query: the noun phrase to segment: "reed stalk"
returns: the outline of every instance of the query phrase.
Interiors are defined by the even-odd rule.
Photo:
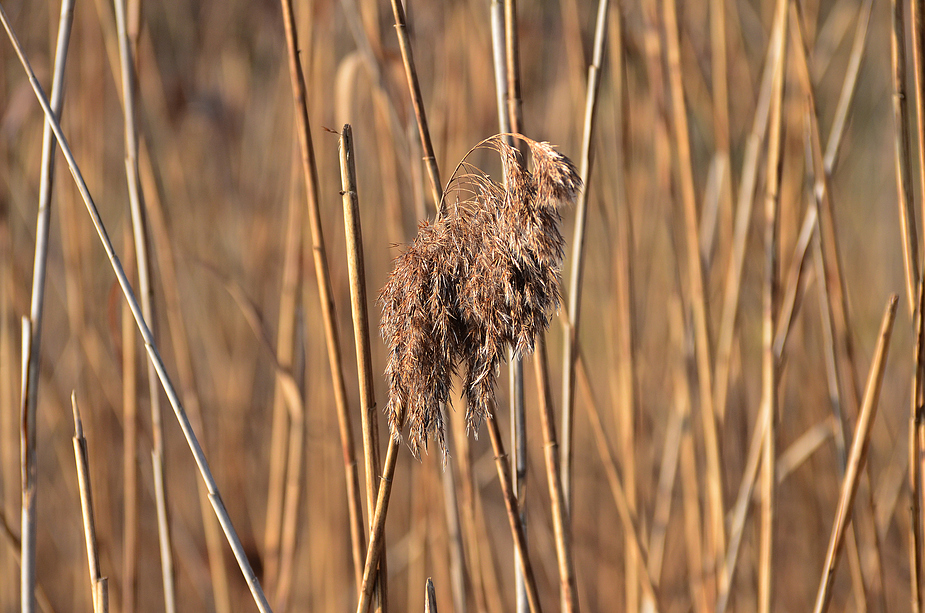
[[[832,584],[844,541],[845,532],[850,519],[863,468],[866,462],[873,422],[876,415],[893,325],[895,317],[898,298],[894,293],[889,300],[883,318],[877,344],[871,366],[862,406],[858,417],[835,517],[814,609],[814,613],[822,613],[827,610],[832,596]]]
[[[430,180],[432,198],[437,209],[437,218],[443,214],[443,190],[429,130],[423,99],[414,62],[410,38],[408,34],[402,0],[391,0],[391,4],[404,68],[412,103],[417,121],[419,134],[428,176]]]
[[[351,125],[345,124],[342,130],[339,142],[342,193],[352,313],[360,394],[361,412],[363,420],[364,446],[369,445],[371,449],[378,450],[379,444],[376,420],[378,412],[374,392],[374,386],[367,306],[366,278],[355,163],[355,155]],[[361,523],[352,527],[352,533],[357,529],[357,538],[353,542],[356,568],[361,582],[364,541]],[[369,508],[373,509],[373,501],[369,500]],[[372,455],[378,459],[378,452]]]
[[[913,374],[909,435],[909,481],[911,498],[910,539],[910,576],[913,610],[918,613],[925,609],[925,592],[922,579],[925,574],[925,564],[923,558],[925,543],[925,526],[923,522],[923,474],[922,458],[925,447],[925,307],[925,283],[920,283],[919,288],[915,321],[914,367]]]
[[[115,0],[115,13],[119,51],[125,147],[125,164],[134,239],[135,255],[138,273],[138,283],[143,315],[152,334],[156,334],[156,321],[153,303],[153,284],[150,272],[145,204],[139,178],[138,147],[135,97],[137,86],[127,29],[125,0]],[[176,609],[176,595],[169,516],[164,479],[165,462],[161,404],[154,365],[148,361],[147,370],[153,443],[152,450],[152,465],[155,488],[155,501],[158,523],[158,536],[161,558],[161,570],[166,613],[173,613]]]
[[[916,289],[920,279],[919,249],[914,210],[914,198],[909,137],[909,121],[906,96],[906,55],[903,41],[905,33],[905,21],[902,8],[905,3],[900,0],[891,0],[892,15],[891,44],[891,57],[893,80],[894,157],[896,168],[897,191],[902,238],[903,256],[906,286],[906,294],[910,313],[914,313]],[[915,47],[917,99],[921,97],[923,91],[918,88],[918,73],[921,63],[920,50]],[[916,104],[916,112],[921,122],[920,105]],[[910,3],[915,6],[916,0]]]
[[[37,215],[35,249],[29,319],[23,325],[24,332],[28,328],[28,333],[23,336],[23,368],[21,406],[22,434],[21,449],[22,474],[21,555],[20,595],[22,613],[31,613],[35,610],[37,509],[36,468],[38,384],[45,291],[51,217],[51,201],[54,178],[55,144],[50,126],[45,124],[43,130],[40,189]],[[64,98],[64,74],[73,20],[74,0],[62,0],[60,14],[52,83],[51,109],[56,118],[61,116]]]
[[[71,400],[75,431],[73,443],[82,514],[85,541],[87,552],[90,587],[94,611],[98,613],[101,609],[100,595],[96,586],[101,578],[100,563],[94,517],[92,496],[90,484],[89,458],[86,438],[84,436],[75,392],[71,392]]]
[[[564,503],[567,510],[571,509],[572,490],[571,485],[573,428],[576,350],[577,339],[580,319],[584,254],[584,238],[593,159],[592,150],[599,90],[607,30],[608,0],[600,0],[598,7],[592,61],[589,67],[579,174],[585,187],[580,194],[577,203],[574,235],[572,241],[571,271],[568,293],[568,321],[564,320],[563,369],[562,440],[560,465],[561,469]]]

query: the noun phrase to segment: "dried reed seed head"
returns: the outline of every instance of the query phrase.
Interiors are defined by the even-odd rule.
[[[386,411],[392,436],[399,440],[403,426],[407,424],[409,449],[417,456],[432,436],[445,453],[445,429],[441,407],[449,400],[452,378],[458,366],[464,366],[463,389],[467,401],[466,428],[475,432],[494,406],[496,374],[510,346],[518,354],[532,353],[536,336],[548,327],[548,312],[559,307],[560,268],[564,250],[558,207],[574,202],[582,183],[572,162],[546,142],[536,142],[518,135],[532,150],[533,172],[523,166],[519,152],[505,142],[505,137],[497,135],[479,145],[499,152],[506,182],[498,183],[464,160],[449,185],[458,193],[454,204],[435,224],[421,223],[417,237],[399,257],[379,297],[382,310],[381,333],[389,349],[386,376],[390,390]]]

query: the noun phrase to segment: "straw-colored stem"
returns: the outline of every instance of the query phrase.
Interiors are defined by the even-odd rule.
[[[906,295],[910,313],[914,313],[916,288],[920,278],[917,234],[914,210],[914,199],[909,136],[909,121],[906,96],[906,62],[905,47],[903,43],[904,31],[903,2],[899,0],[891,0],[892,15],[891,44],[891,59],[893,71],[893,85],[894,159],[896,167],[897,197],[902,235],[903,258],[906,284]],[[917,90],[916,100],[921,97],[921,90]],[[914,56],[920,61],[918,48]],[[918,104],[915,111],[919,112]],[[919,115],[919,122],[923,118]]]
[[[531,613],[541,613],[541,606],[531,563],[527,547],[526,536],[523,525],[520,521],[518,503],[513,491],[509,461],[504,449],[503,442],[496,418],[492,417],[486,421],[494,454],[500,484],[515,545],[518,551],[518,558],[525,583],[527,600]]]
[[[564,321],[565,341],[563,345],[563,384],[561,470],[564,503],[567,511],[571,509],[572,491],[571,485],[572,465],[572,448],[573,436],[576,347],[580,318],[584,249],[584,238],[593,158],[592,153],[592,140],[594,136],[596,113],[607,30],[607,17],[609,2],[600,0],[598,8],[592,61],[588,69],[588,82],[579,172],[584,186],[578,197],[574,235],[572,241],[571,269],[569,286],[567,294],[569,319]]]
[[[725,548],[723,485],[717,429],[717,414],[714,406],[713,377],[707,305],[703,269],[700,256],[698,222],[685,99],[680,61],[679,34],[676,12],[676,0],[663,0],[663,6],[667,63],[671,98],[674,136],[677,154],[677,174],[685,227],[690,302],[693,314],[694,339],[703,434],[706,460],[706,482],[708,541],[706,549],[710,566],[709,574],[713,576]]]
[[[392,483],[400,447],[400,443],[394,438],[390,438],[375,506],[370,527],[370,537],[367,547],[361,585],[360,583],[357,613],[366,613],[369,607],[374,587],[377,583],[378,569],[384,546],[385,523],[392,487]]]
[[[519,117],[514,115],[519,112],[519,104],[512,99],[512,88],[517,88],[519,97],[519,79],[517,62],[516,33],[515,12],[513,0],[492,0],[490,7],[493,59],[495,78],[495,86],[500,132],[509,146],[515,146],[513,132],[520,132],[513,127],[516,120],[520,127]],[[510,393],[509,397],[511,420],[511,445],[513,452],[513,487],[515,496],[522,497],[525,490],[527,474],[523,359],[510,347],[508,351]],[[519,561],[515,566],[515,586],[516,612],[523,613],[527,611],[526,589]],[[525,506],[522,499],[519,504],[521,523],[526,526]],[[515,558],[520,554],[515,543]],[[518,139],[518,145],[523,146],[524,140]],[[503,178],[506,189],[508,176]]]
[[[748,233],[752,216],[761,143],[767,130],[770,110],[771,89],[774,72],[783,52],[783,26],[776,20],[770,35],[756,108],[750,133],[746,140],[741,177],[737,198],[731,251],[725,278],[722,310],[717,348],[715,389],[717,414],[723,419],[726,408],[733,347]],[[778,6],[787,0],[777,0]]]
[[[264,569],[264,581],[269,590],[273,590],[277,583],[282,562],[280,552],[287,473],[288,444],[294,425],[290,423],[290,414],[280,382],[276,381],[274,393],[270,433],[268,484],[263,554],[266,561]],[[281,369],[292,369],[295,352],[296,320],[301,275],[302,229],[302,203],[293,196],[289,201],[282,271],[276,352],[276,360]]]
[[[288,54],[290,76],[306,191],[313,255],[330,369],[332,375],[335,406],[337,412],[347,477],[348,507],[355,506],[358,515],[360,507],[355,500],[358,496],[357,471],[349,414],[346,398],[346,386],[341,364],[341,353],[335,320],[335,307],[332,296],[332,287],[328,266],[318,201],[318,184],[317,171],[308,115],[305,80],[302,73],[297,33],[291,0],[281,0]],[[364,448],[367,468],[378,465],[378,449]],[[375,487],[375,480],[379,472],[367,469],[367,491]]]
[[[43,132],[40,189],[37,213],[35,250],[27,343],[24,335],[22,359],[23,363],[21,418],[24,426],[22,433],[25,439],[21,448],[22,460],[22,554],[20,595],[22,613],[32,613],[35,609],[36,564],[37,496],[35,487],[36,471],[36,432],[38,385],[42,327],[51,216],[51,199],[54,177],[55,144],[50,126],[46,122]],[[64,74],[73,18],[73,0],[63,0],[61,6],[52,87],[51,108],[56,117],[61,115],[64,97]],[[24,322],[24,331],[28,325]]]
[[[108,577],[102,577],[97,579],[93,587],[94,599],[94,607],[95,613],[109,613],[109,596]]]
[[[443,190],[429,130],[421,91],[415,67],[411,44],[407,29],[404,10],[401,0],[391,0],[396,30],[412,103],[417,121],[420,139],[424,155],[424,160],[432,190],[432,194],[438,217],[442,214],[443,200]]]
[[[913,76],[915,93],[914,100],[915,104],[916,128],[915,139],[917,143],[919,187],[925,191],[925,88],[925,61],[923,57],[925,41],[925,27],[922,22],[925,17],[925,2],[921,0],[909,0],[911,23],[909,34],[912,40],[906,40],[906,46],[913,49]],[[897,100],[904,103],[905,99],[900,100],[898,95],[894,95],[894,111]],[[918,251],[913,251],[917,263],[919,256]],[[915,282],[917,287],[921,277],[915,277]],[[925,198],[923,198],[922,211],[925,212]],[[903,124],[910,126],[908,118]],[[914,302],[914,297],[910,292],[910,300]],[[897,71],[894,66],[894,80]],[[903,132],[907,139],[909,132]],[[914,213],[910,219],[915,220]],[[893,45],[891,36],[891,47]]]
[[[201,447],[157,349],[153,336],[142,314],[140,306],[117,255],[60,125],[54,114],[4,10],[0,4],[0,19],[11,43],[26,73],[47,120],[51,125],[101,243],[140,332],[149,358],[155,365],[155,369],[192,453],[198,469],[209,490],[209,498],[248,586],[260,611],[270,611],[269,605],[224,506],[215,481]]]
[[[562,607],[563,612],[577,613],[580,609],[571,542],[571,526],[567,501],[562,483],[560,460],[548,371],[548,361],[545,334],[541,333],[537,339],[534,363],[538,389],[538,401],[544,440],[544,450],[552,516],[559,570]]]
[[[145,205],[139,178],[138,147],[135,100],[136,82],[126,23],[125,0],[117,0],[114,4],[119,48],[124,124],[125,154],[125,165],[132,222],[139,288],[143,316],[150,330],[155,334],[156,326],[153,304],[153,286],[150,272]],[[171,613],[176,610],[176,598],[169,516],[163,475],[165,466],[161,403],[154,366],[150,361],[147,365],[150,409],[152,424],[152,467],[154,474],[156,512],[158,520],[158,538],[161,556],[161,571],[166,612]]]
[[[915,337],[913,383],[909,435],[909,476],[911,499],[911,510],[910,575],[913,609],[917,613],[921,612],[925,603],[925,594],[922,581],[925,565],[923,561],[925,530],[923,523],[923,472],[922,459],[925,428],[925,308],[925,283],[919,282],[919,288],[915,321]]]
[[[368,475],[377,476],[380,470],[379,461],[379,444],[377,424],[377,406],[375,400],[367,306],[367,297],[360,213],[359,209],[352,128],[346,123],[340,136],[339,147],[342,193],[352,314],[358,374],[364,449],[368,449],[366,470]],[[361,530],[353,542],[353,546],[358,573],[361,581],[364,539],[362,534],[362,517],[350,518],[359,524],[351,524],[352,534],[355,527]],[[375,480],[367,479],[369,509],[373,509],[375,501],[373,497]],[[380,569],[380,583],[386,578]]]
[[[824,159],[825,174],[831,174],[837,161],[841,142],[856,87],[860,66],[867,39],[872,8],[873,0],[864,0],[858,10],[858,18],[850,56],[845,78],[836,108],[835,114],[826,147]]]
[[[133,611],[135,607],[137,576],[138,526],[138,389],[137,338],[129,307],[123,303],[121,317],[123,406],[123,560],[122,569],[122,605],[125,611]],[[131,251],[132,235],[130,226],[126,225],[123,229],[126,258],[126,264],[130,269],[133,265]]]
[[[832,594],[833,581],[844,540],[845,531],[851,518],[854,502],[863,468],[866,461],[873,421],[876,415],[892,329],[895,317],[898,298],[894,293],[889,300],[883,318],[877,345],[873,357],[863,402],[857,422],[831,534],[814,609],[814,613],[822,613],[827,610]]]
[[[776,433],[776,423],[778,406],[778,380],[777,361],[774,351],[775,321],[779,290],[778,271],[778,223],[780,203],[780,188],[782,168],[783,101],[784,67],[786,53],[782,53],[775,67],[772,85],[767,163],[767,183],[765,197],[765,277],[762,307],[762,338],[763,342],[762,379],[762,402],[768,411],[763,443],[761,483],[761,518],[759,536],[758,590],[758,612],[770,613],[772,607],[773,577],[773,548],[775,516],[776,479],[775,475],[777,438]],[[786,11],[779,5],[780,9],[777,18],[782,21],[786,19]],[[786,30],[785,22],[781,27]]]
[[[71,393],[71,401],[74,420],[75,434],[73,438],[73,443],[82,514],[85,542],[87,552],[90,590],[94,605],[94,611],[99,611],[99,606],[96,585],[101,576],[93,509],[93,504],[90,483],[89,460],[86,440],[83,433],[83,429],[75,393]]]

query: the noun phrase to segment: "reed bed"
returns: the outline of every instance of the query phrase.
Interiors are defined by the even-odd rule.
[[[0,1],[0,250],[0,610],[45,611],[478,611],[923,611],[925,588],[925,325],[921,246],[925,185],[921,0],[689,0],[428,3],[362,0],[264,3],[206,1],[173,7],[137,0],[49,3]]]

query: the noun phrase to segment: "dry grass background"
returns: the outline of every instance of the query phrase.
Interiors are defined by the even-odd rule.
[[[198,431],[232,520],[275,605],[280,570],[265,545],[274,398],[277,333],[288,328],[296,347],[290,367],[304,406],[304,453],[295,534],[282,539],[293,546],[289,603],[275,610],[351,611],[356,603],[343,459],[311,250],[281,11],[273,2],[141,3],[137,58],[142,180],[149,212],[158,344],[172,377],[184,380],[179,354],[188,352],[202,422]],[[658,549],[660,518],[667,518],[655,586],[661,611],[711,609],[709,462],[703,435],[691,305],[682,186],[675,178],[686,157],[675,152],[663,2],[612,3],[593,149],[579,340],[590,388],[622,482],[633,494],[637,524],[650,557]],[[136,354],[138,488],[137,610],[160,610],[164,607],[152,479],[152,433],[142,348],[123,334],[121,296],[60,155],[54,194],[39,386],[37,580],[54,610],[92,611],[72,445],[71,389],[77,392],[87,442],[102,574],[109,576],[113,610],[125,610],[125,418],[123,353]],[[434,211],[390,10],[384,2],[318,0],[295,7],[318,172],[318,194],[356,446],[361,449],[360,416],[336,136],[322,130],[353,124],[371,325],[379,318],[375,300],[401,244],[412,240],[419,219]],[[830,186],[861,389],[877,342],[880,316],[891,292],[902,294],[867,461],[879,539],[886,610],[910,609],[909,417],[914,331],[907,303],[895,174],[889,2],[876,2],[873,9],[854,99]],[[781,479],[776,490],[771,582],[775,611],[806,610],[815,600],[840,489],[826,358],[826,310],[819,307],[820,276],[811,255],[804,274],[805,290],[780,370],[776,450],[782,463],[797,442],[815,442]],[[16,547],[20,513],[20,318],[29,313],[43,116],[6,40],[0,54],[0,508],[13,534],[0,535],[0,611],[19,607]],[[407,17],[438,165],[445,177],[473,144],[498,131],[488,2],[410,3]],[[127,270],[132,262],[115,23],[111,5],[100,0],[76,5],[62,126]],[[594,33],[595,3],[564,0],[518,5],[524,132],[579,160],[587,71]],[[713,196],[709,175],[722,145],[711,50],[711,1],[678,2],[680,72],[685,90],[693,188],[701,221],[716,200],[715,242],[705,250],[704,295],[714,365],[733,234],[735,197]],[[590,398],[579,379],[574,427],[571,523],[579,600],[586,611],[617,611],[640,601],[623,528],[589,414]],[[417,460],[402,449],[387,522],[390,609],[421,610],[426,577],[433,577],[440,610],[453,610],[450,548],[439,451]],[[761,161],[748,239],[725,413],[718,432],[723,507],[733,510],[762,396],[762,317],[765,166]],[[469,567],[468,610],[514,610],[514,552],[487,435],[469,449],[475,502],[459,487],[464,518]],[[173,417],[163,402],[168,503],[178,610],[223,610],[200,513],[196,469]],[[773,0],[725,1],[731,194],[738,189],[775,10]],[[783,92],[779,237],[781,274],[789,270],[804,213],[812,200],[807,173],[810,129],[790,32]],[[849,0],[804,0],[801,5],[823,148],[849,63],[860,3]],[[559,582],[533,371],[527,367],[528,539],[543,609],[557,608]],[[3,2],[45,89],[50,82],[58,20],[57,3]],[[740,612],[759,609],[759,492],[745,526],[729,607]],[[548,339],[554,408],[561,409],[562,326],[554,319]],[[832,610],[861,610],[844,556],[836,574]],[[246,587],[224,543],[230,610],[252,610]],[[289,229],[302,230],[297,286],[287,290],[283,267]],[[375,397],[385,405],[385,348],[375,335],[372,345]],[[279,320],[285,291],[295,291],[295,324]],[[626,268],[632,317],[629,329],[620,317]],[[633,409],[627,413],[625,373],[632,366]],[[564,228],[570,251],[575,210],[567,210]],[[502,369],[498,404],[507,407],[506,369]],[[486,156],[476,160],[497,176],[498,163]],[[468,455],[451,441],[453,466]],[[915,96],[909,51],[909,113]],[[168,242],[176,271],[164,270]],[[502,432],[509,433],[507,408],[500,409]],[[875,588],[866,609],[881,610]]]

